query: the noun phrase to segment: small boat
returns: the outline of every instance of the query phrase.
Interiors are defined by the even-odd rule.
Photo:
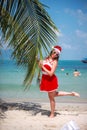
[[[87,63],[87,58],[84,58],[82,61],[83,63]]]

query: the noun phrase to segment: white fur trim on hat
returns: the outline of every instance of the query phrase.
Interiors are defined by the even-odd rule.
[[[60,50],[56,48],[53,49],[55,50],[57,54],[60,54]]]

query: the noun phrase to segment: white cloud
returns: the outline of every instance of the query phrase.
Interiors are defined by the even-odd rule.
[[[87,23],[87,13],[84,13],[81,9],[73,10],[72,10],[68,8],[66,8],[65,11],[65,13],[67,13],[71,15],[76,17],[79,25],[82,25]]]
[[[80,30],[76,30],[76,35],[79,37],[87,40],[87,32],[84,32]]]
[[[82,13],[84,12],[80,9],[79,8],[76,12],[76,15],[78,19],[79,25],[83,25],[83,24],[87,23],[87,14],[86,13]]]
[[[59,37],[63,37],[63,34],[60,29],[58,35]]]
[[[70,44],[62,43],[62,47],[65,49],[71,49],[72,48]]]

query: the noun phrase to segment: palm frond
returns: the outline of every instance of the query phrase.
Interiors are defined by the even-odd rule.
[[[17,59],[17,62],[18,64],[27,65],[28,69],[24,82],[26,86],[29,86],[34,76],[35,72],[37,68],[36,58],[34,57],[39,54],[41,59],[43,56],[43,52],[47,53],[49,52],[49,48],[52,47],[53,43],[55,45],[57,42],[58,37],[57,36],[56,31],[58,31],[55,25],[48,14],[44,8],[44,5],[37,0],[0,0],[0,26],[9,45],[13,50],[12,57]]]

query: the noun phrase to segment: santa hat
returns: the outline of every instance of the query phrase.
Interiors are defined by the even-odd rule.
[[[56,52],[57,54],[61,54],[60,53],[62,49],[60,46],[54,46],[53,48]]]

